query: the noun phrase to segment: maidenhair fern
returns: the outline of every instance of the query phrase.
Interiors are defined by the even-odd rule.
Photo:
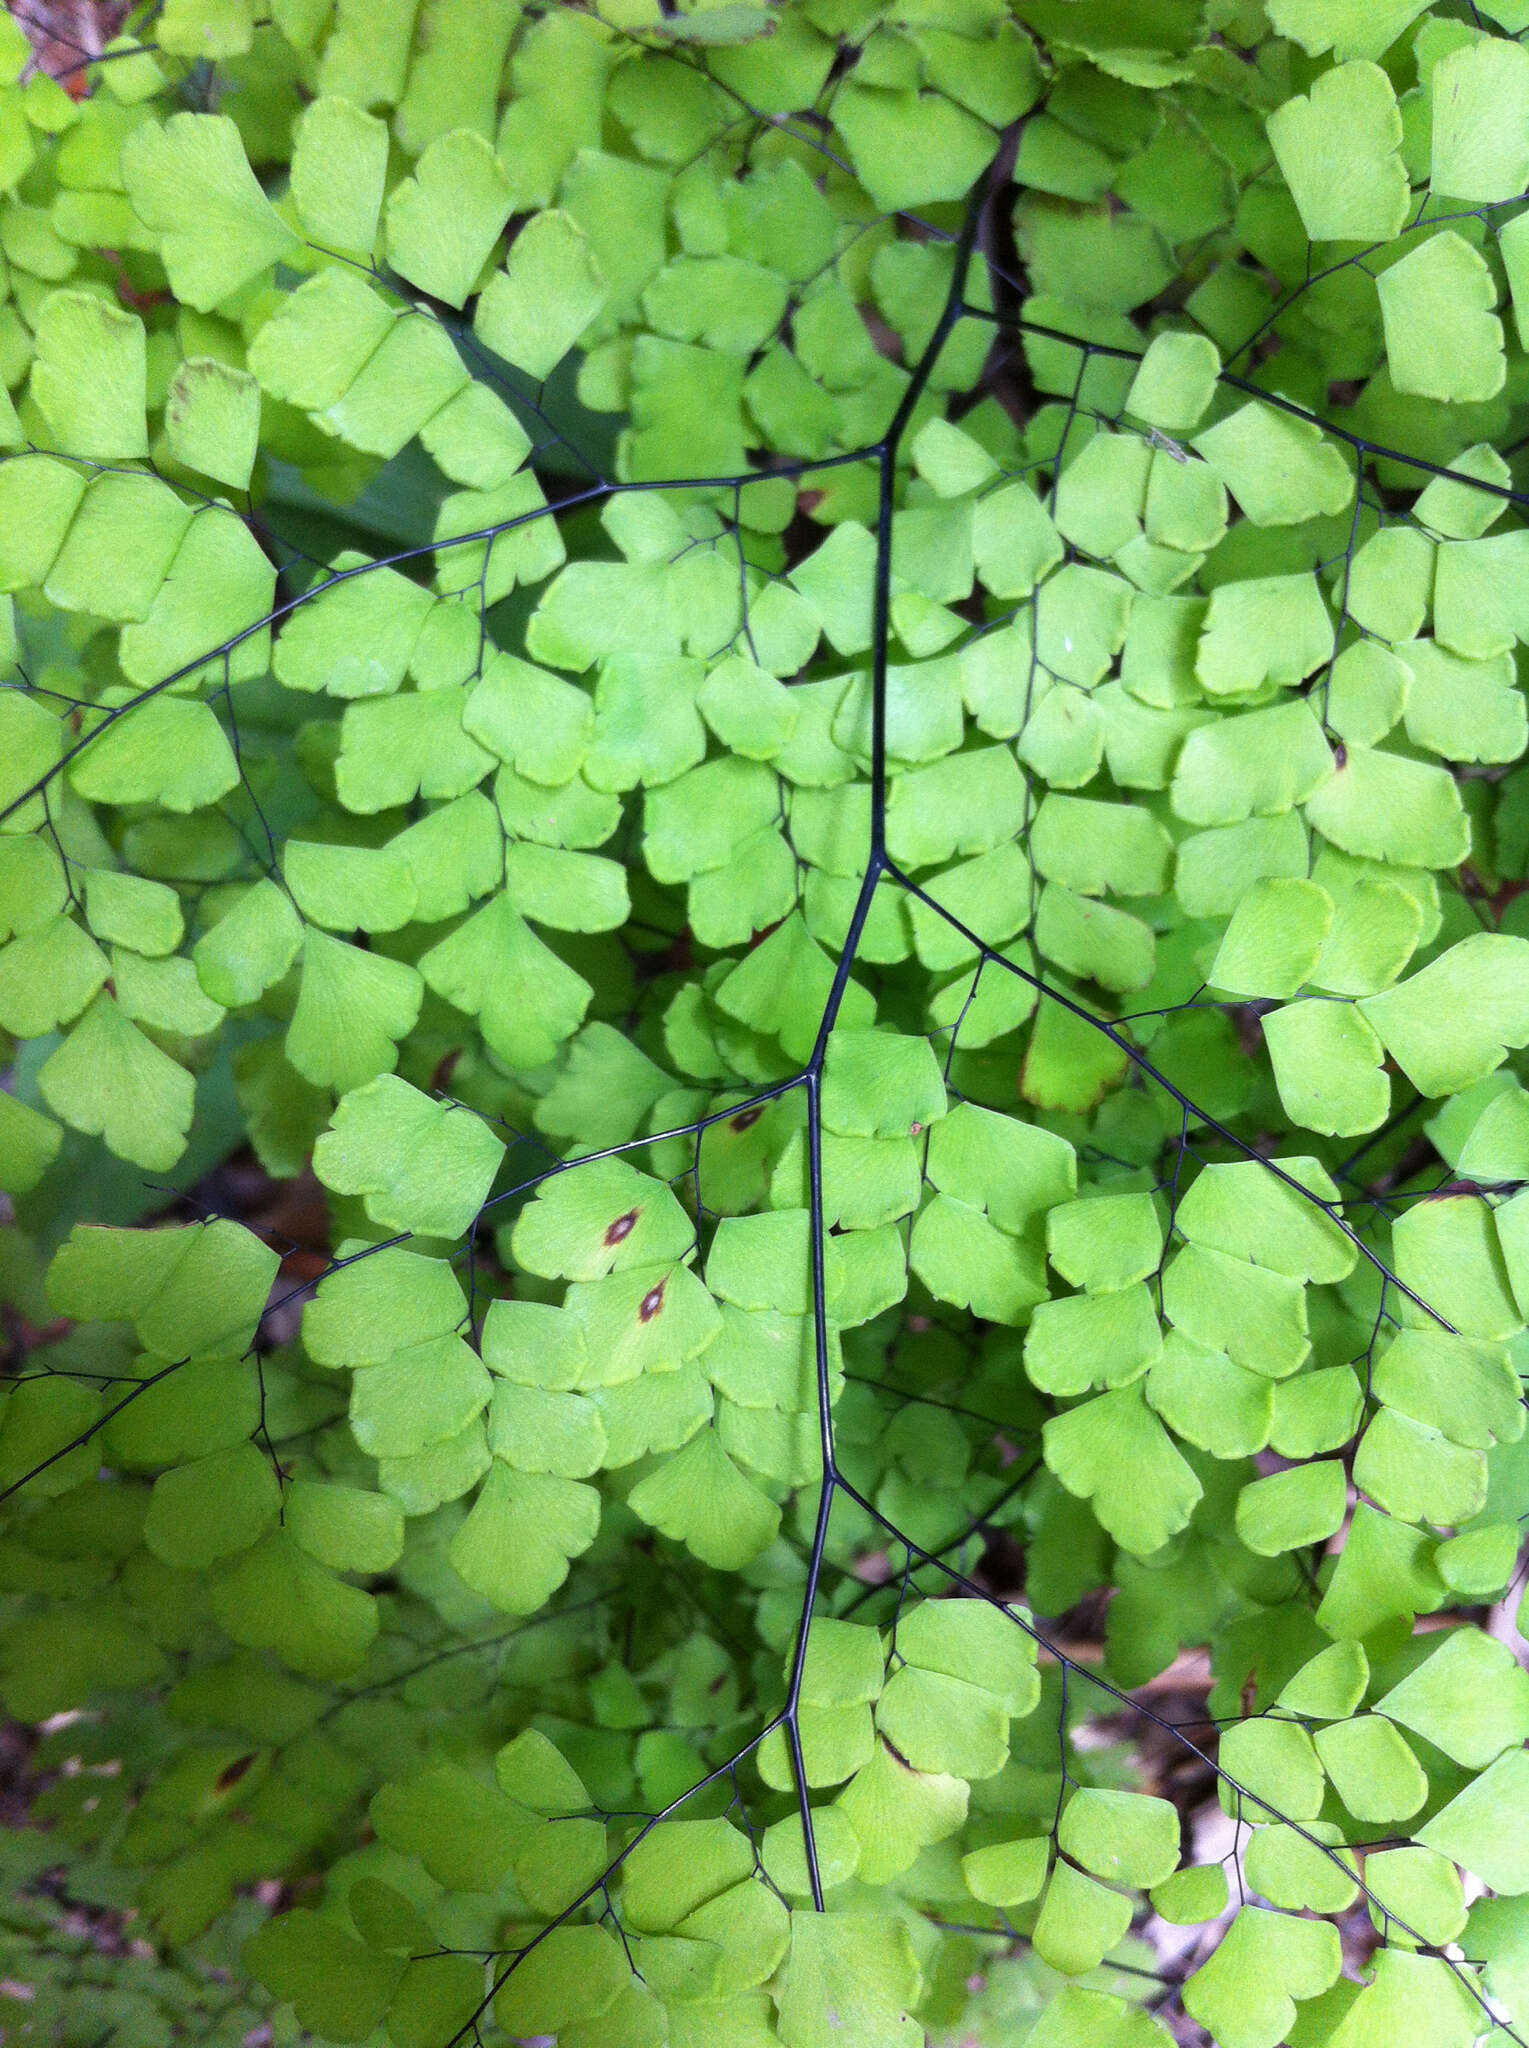
[[[1529,732],[1517,650],[1529,642],[1529,11],[1520,0],[333,0],[165,0],[71,60],[19,4],[0,31],[0,1189],[0,1286],[14,1362],[0,1392],[0,1701],[36,1734],[3,1849],[0,2030],[20,2042],[318,2041],[432,2048],[554,2037],[567,2048],[1152,2048],[1455,2048],[1529,2040],[1529,1685],[1514,1617],[1529,1471],[1521,1372],[1529,1342]]]

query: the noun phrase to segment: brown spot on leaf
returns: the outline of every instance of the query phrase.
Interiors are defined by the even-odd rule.
[[[639,1210],[634,1208],[615,1219],[608,1227],[604,1235],[604,1242],[607,1247],[615,1247],[624,1241],[635,1228],[639,1218]]]
[[[731,1128],[736,1132],[741,1133],[746,1131],[759,1121],[763,1114],[763,1106],[755,1105],[741,1112],[731,1120]]]
[[[666,1282],[660,1280],[643,1298],[639,1305],[638,1313],[640,1321],[645,1324],[651,1322],[662,1309]]]
[[[249,1770],[255,1761],[255,1753],[251,1752],[227,1766],[220,1774],[216,1781],[215,1788],[218,1793],[224,1793],[236,1786]]]

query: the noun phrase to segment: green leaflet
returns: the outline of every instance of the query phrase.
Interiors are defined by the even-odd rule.
[[[403,1970],[402,1960],[369,1948],[308,1910],[266,1925],[244,1951],[250,1967],[283,1996],[292,2001],[302,2023],[335,2039],[363,2038],[386,2014]]]
[[[245,893],[223,918],[197,941],[193,954],[199,981],[207,994],[229,1008],[253,1002],[291,967],[303,943],[303,924],[284,893],[272,881],[264,880]]]
[[[1174,434],[1195,428],[1211,401],[1220,364],[1213,343],[1205,335],[1167,332],[1153,338],[1132,381],[1126,400],[1127,410],[1157,428]]]
[[[263,675],[270,656],[270,633],[264,622],[273,601],[276,572],[243,522],[216,504],[194,513],[143,618],[126,624],[119,639],[121,666],[129,679],[143,687],[189,671],[204,683],[241,682]],[[218,439],[218,461],[229,469],[243,462],[243,445]],[[234,395],[241,422],[247,428],[250,416],[249,394],[241,385]],[[209,648],[228,649],[203,662]],[[198,454],[212,461],[212,451],[199,447]]]
[[[1170,847],[1165,833],[1148,814],[1123,805],[1113,805],[1093,800],[1048,795],[1034,823],[1031,845],[1037,871],[1083,895],[1100,895],[1110,891],[1130,896],[1156,894],[1168,880]]]
[[[1430,175],[1438,190],[1471,202],[1506,198],[1520,190],[1529,162],[1514,134],[1516,110],[1529,105],[1529,73],[1512,41],[1488,37],[1476,48],[1455,49],[1442,57],[1431,81],[1434,116]]]
[[[634,1512],[665,1535],[684,1543],[697,1557],[717,1568],[737,1570],[769,1545],[778,1524],[779,1510],[740,1473],[713,1431],[703,1430],[675,1455],[640,1481],[628,1499]]]
[[[1196,1344],[1176,1330],[1169,1332],[1146,1380],[1147,1401],[1180,1439],[1221,1458],[1240,1458],[1265,1447],[1275,1427],[1276,1406],[1274,1391],[1262,1377],[1231,1361],[1224,1353]]]
[[[421,1260],[406,1249],[380,1251],[358,1262],[341,1266],[323,1281],[304,1313],[304,1346],[320,1365],[363,1365],[380,1363],[398,1349],[425,1338],[449,1334],[463,1322],[463,1295],[448,1265],[439,1260]]]
[[[363,451],[386,458],[394,455],[468,384],[467,375],[444,333],[429,321],[401,316],[389,328],[342,394],[314,414],[314,424]]]
[[[1497,293],[1483,260],[1460,235],[1446,229],[1387,269],[1377,281],[1390,371],[1398,390],[1440,400],[1468,401],[1490,398],[1501,388],[1505,375],[1501,323],[1493,311]]]
[[[140,1031],[110,995],[99,994],[38,1072],[38,1087],[52,1111],[75,1129],[102,1138],[110,1151],[152,1171],[168,1171],[181,1156],[192,1119],[194,1089],[193,1076]]]
[[[435,137],[423,153],[414,174],[394,187],[386,206],[386,236],[389,260],[401,275],[433,297],[460,308],[475,285],[512,206],[508,175],[480,138],[465,130]]]
[[[146,1547],[164,1562],[181,1569],[201,1567],[248,1549],[276,1516],[281,1505],[279,1488],[267,1462],[249,1443],[182,1466],[158,1479],[150,1499],[144,1529]]]
[[[1262,526],[1279,526],[1342,510],[1353,498],[1353,482],[1348,462],[1310,423],[1254,400],[1196,438],[1195,444],[1252,521]]]
[[[71,612],[85,609],[92,595],[102,614],[116,621],[144,621],[189,524],[189,509],[173,493],[151,479],[113,470],[98,474],[88,488],[43,586],[50,601]],[[133,526],[139,527],[139,547],[129,554],[124,542]]]
[[[1211,1348],[1222,1349],[1237,1363],[1273,1379],[1283,1379],[1303,1362],[1309,1349],[1306,1297],[1302,1285],[1285,1274],[1241,1261],[1203,1245],[1192,1243],[1176,1254],[1164,1275],[1163,1302],[1165,1315],[1188,1337]]]
[[[1323,1004],[1305,1003],[1273,1013],[1265,1025],[1265,1035],[1281,1100],[1292,1120],[1310,1130],[1344,1136],[1371,1131],[1384,1122],[1390,1106],[1390,1087],[1382,1068],[1382,1047],[1371,1028],[1350,1010]]]
[[[969,1853],[962,1860],[963,1876],[972,1895],[984,1903],[1007,1907],[1034,1899],[1045,1880],[1050,1846],[1044,1837],[1029,1837],[1010,1843],[996,1843]]]
[[[1047,1464],[1070,1492],[1091,1500],[1102,1523],[1122,1545],[1140,1555],[1150,1555],[1186,1524],[1201,1491],[1201,1485],[1145,1402],[1138,1384],[1099,1395],[1046,1424],[1044,1434]]]
[[[513,1241],[514,1256],[532,1272],[578,1280],[594,1280],[608,1273],[688,1255],[693,1245],[692,1226],[669,1189],[613,1158],[547,1181],[516,1223]]]
[[[1374,1980],[1361,1994],[1333,2038],[1348,2045],[1379,2039],[1406,2011],[1409,2024],[1426,2026],[1436,2041],[1465,2043],[1474,2032],[1479,2007],[1457,1977],[1434,1958],[1413,1957],[1398,1951],[1379,1958]]]
[[[578,1028],[591,998],[589,984],[547,948],[517,913],[507,895],[499,895],[421,957],[420,971],[431,988],[459,1008],[479,1018],[486,1041],[504,1058],[535,1067],[552,1057],[558,1044]]]
[[[365,556],[345,554],[335,560],[332,579],[322,581],[315,596],[287,622],[276,643],[274,666],[279,679],[291,689],[320,690],[346,698],[388,693],[400,685],[432,607],[428,592],[391,569],[370,567]],[[349,574],[365,567],[368,574]]]
[[[1213,594],[1195,660],[1195,675],[1211,697],[1243,698],[1270,684],[1294,686],[1318,669],[1333,651],[1333,628],[1315,577],[1304,574],[1256,578],[1219,586]],[[1307,501],[1299,517],[1320,509]]]
[[[1097,1882],[1070,1864],[1057,1862],[1036,1924],[1035,1939],[1038,1953],[1055,1968],[1071,1977],[1093,1970],[1127,1933],[1133,1909],[1129,1898]]]
[[[100,720],[70,771],[71,786],[86,799],[115,803],[155,802],[171,812],[188,813],[215,802],[235,787],[240,776],[233,749],[209,705],[162,695],[135,709],[133,716]]]
[[[1178,1863],[1178,1817],[1167,1800],[1083,1788],[1065,1806],[1057,1840],[1063,1851],[1099,1876],[1134,1885],[1151,1886],[1162,1881]]]
[[[69,454],[107,460],[145,455],[148,451],[144,414],[146,399],[146,358],[143,325],[135,316],[105,305],[99,298],[79,292],[61,291],[48,296],[39,323],[31,389],[59,449]]]
[[[268,202],[249,167],[237,128],[225,115],[174,114],[162,127],[151,121],[138,128],[124,146],[123,179],[136,213],[156,235],[176,296],[202,313],[210,310],[295,246],[295,236]]]
[[[365,256],[371,253],[381,206],[386,170],[387,139],[384,126],[346,99],[326,94],[312,101],[304,110],[295,133],[291,172],[292,190],[303,228],[316,244]]]
[[[1508,1046],[1529,1030],[1529,1016],[1519,1022],[1518,975],[1524,970],[1516,939],[1496,934],[1479,934],[1463,940],[1425,969],[1393,990],[1365,999],[1361,1007],[1388,1050],[1424,1094],[1442,1094],[1466,1087],[1500,1065]],[[1489,962],[1496,971],[1489,986],[1484,978]]]
[[[845,1030],[830,1038],[825,1072],[823,1116],[828,1127],[841,1135],[873,1137],[918,1133],[945,1113],[945,1095],[932,1049],[926,1043]]]
[[[168,885],[102,868],[91,873],[86,881],[87,917],[93,931],[102,939],[132,946],[140,954],[159,956],[175,951],[184,931],[180,899]]]
[[[211,358],[189,358],[176,372],[166,404],[166,429],[173,455],[182,463],[236,489],[247,485],[258,445],[260,392],[256,380],[247,373],[232,369]]]
[[[542,213],[516,237],[503,271],[495,276],[480,298],[474,326],[487,347],[539,381],[552,370],[598,314],[608,294],[598,264],[575,220],[563,212]]]
[[[1498,1243],[1485,1202],[1467,1196],[1418,1211],[1399,1222],[1392,1240],[1408,1280],[1438,1296],[1441,1313],[1447,1304],[1447,1320],[1470,1336],[1489,1338],[1509,1336],[1517,1328],[1518,1316],[1498,1254]],[[1491,1428],[1512,1439],[1521,1433],[1522,1424],[1493,1401]]]
[[[463,728],[518,772],[538,784],[562,785],[577,773],[585,758],[594,729],[593,713],[586,692],[547,672],[503,654],[490,658],[463,711]]]
[[[1329,1854],[1329,1849],[1342,1838],[1333,1824],[1317,1822],[1305,1831],[1312,1839],[1279,1824],[1258,1829],[1249,1843],[1247,1865],[1250,1882],[1275,1905],[1288,1909],[1304,1906],[1328,1912],[1344,1911],[1359,1894],[1354,1858],[1341,1852]]]
[[[980,1667],[982,1687],[1000,1701],[1011,1716],[1020,1717],[1030,1712],[1039,1695],[1035,1666],[1035,1645],[1024,1618],[978,1600],[947,1603],[923,1602],[900,1621],[897,1640],[898,1653],[907,1666],[955,1678]]]
[[[320,410],[337,402],[350,387],[393,326],[393,317],[384,302],[348,267],[323,268],[280,305],[254,336],[249,355],[250,366],[266,394],[301,407]]]
[[[146,1235],[129,1231],[78,1226],[49,1269],[49,1297],[58,1312],[79,1319],[102,1319],[107,1310],[132,1316],[144,1347],[167,1358],[193,1353],[235,1354],[247,1348],[280,1261],[255,1236],[233,1222],[219,1221]]]
[[[1094,1386],[1121,1387],[1140,1379],[1161,1353],[1161,1336],[1155,1308],[1147,1289],[1138,1285],[1100,1291],[1061,1301],[1041,1303],[1034,1311],[1025,1343],[1026,1370],[1033,1384],[1052,1395],[1078,1395]]]
[[[343,1093],[392,1070],[397,1060],[397,1043],[417,1018],[421,997],[420,976],[404,963],[353,947],[309,926],[303,938],[301,980],[285,1047],[292,1066],[315,1086],[330,1086]]]
[[[406,1457],[457,1436],[481,1413],[490,1395],[490,1383],[481,1364],[459,1338],[434,1339],[397,1349],[353,1385],[349,1417],[358,1442],[377,1457]]]
[[[1325,1215],[1317,1203],[1337,1204],[1340,1190],[1314,1157],[1280,1157],[1280,1179],[1262,1171],[1251,1160],[1213,1166],[1200,1173],[1178,1208],[1176,1222],[1187,1239],[1291,1277],[1326,1282],[1343,1280],[1354,1268],[1359,1254],[1330,1214]]]
[[[1529,1880],[1521,1850],[1504,1824],[1525,1784],[1521,1751],[1506,1752],[1417,1832],[1418,1841],[1452,1858],[1503,1895],[1520,1896]]]
[[[621,1384],[646,1370],[673,1371],[703,1351],[716,1334],[719,1317],[710,1295],[684,1266],[641,1266],[596,1282],[580,1284],[568,1297],[568,1307],[584,1328],[585,1342],[605,1384]]]
[[[1230,2048],[1271,2048],[1295,2018],[1295,1997],[1312,1998],[1325,1991],[1338,1975],[1341,1961],[1335,1930],[1321,1923],[1284,1918],[1260,1908],[1243,1906],[1215,1957],[1198,1971],[1186,1989],[1186,2006],[1197,2018],[1223,2035]]]
[[[1332,49],[1341,58],[1364,57],[1377,61],[1392,41],[1416,20],[1423,8],[1413,0],[1390,0],[1376,9],[1365,9],[1348,0],[1332,10],[1320,9],[1310,0],[1277,0],[1274,16],[1277,28],[1315,56]]]
[[[879,208],[892,209],[906,202],[915,191],[933,197],[953,197],[968,188],[992,152],[992,133],[962,108],[934,95],[898,94],[881,95],[853,86],[836,109],[836,118],[862,182]],[[925,154],[941,167],[932,191],[927,176],[908,177],[907,154],[911,151]]]
[[[1239,903],[1210,970],[1211,983],[1234,993],[1270,997],[1293,996],[1313,973],[1332,924],[1332,902],[1317,884],[1281,879],[1256,882]]]
[[[349,706],[342,721],[340,754],[335,769],[336,791],[347,810],[371,815],[417,796],[435,798],[459,796],[482,780],[491,759],[463,730],[464,697],[458,689],[445,687],[403,696],[373,699]]]
[[[1334,1533],[1342,1520],[1348,1503],[1343,1467],[1334,1461],[1318,1461],[1248,1484],[1239,1495],[1236,1514],[1238,1532],[1249,1548],[1263,1555],[1273,1555],[1323,1541]]]
[[[1311,1370],[1274,1388],[1270,1443],[1285,1455],[1309,1456],[1348,1444],[1357,1430],[1361,1411],[1361,1395],[1358,1381],[1347,1367]]]
[[[623,1868],[622,1899],[631,1924],[642,1932],[670,1932],[700,1906],[753,1875],[754,1859],[747,1838],[725,1821],[677,1821],[659,1826],[638,1843]]]
[[[343,1096],[330,1129],[321,1136],[314,1149],[315,1172],[338,1192],[363,1195],[369,1216],[386,1227],[448,1237],[462,1235],[481,1207],[504,1153],[503,1143],[480,1120],[448,1103],[433,1101],[393,1075],[385,1075]]]
[[[592,1488],[570,1480],[542,1475],[515,1473],[497,1461],[492,1466],[474,1507],[452,1543],[452,1562],[464,1581],[496,1607],[514,1613],[527,1613],[543,1605],[568,1573],[569,1561],[593,1540],[599,1521],[599,1497]]]
[[[62,1138],[61,1127],[50,1118],[8,1096],[0,1104],[0,1137],[4,1140],[2,1184],[6,1193],[13,1195],[23,1194],[35,1187],[58,1153]]]
[[[18,830],[33,828],[41,816],[41,805],[31,793],[31,785],[54,768],[63,750],[62,734],[57,718],[43,707],[14,691],[0,698],[0,717],[4,722],[6,745],[4,779],[0,784],[8,815],[16,817]],[[0,478],[21,474],[19,465],[0,470]]]
[[[561,2028],[570,2021],[597,2017],[610,2007],[631,1975],[619,1943],[609,1931],[596,1927],[575,1926],[553,1930],[539,1947],[535,1962],[511,1977],[495,1999],[495,2016],[505,2029],[539,2026]]]
[[[1522,1738],[1517,1731],[1529,1708],[1529,1692],[1523,1682],[1525,1675],[1502,1647],[1472,1628],[1451,1633],[1437,1651],[1377,1703],[1378,1709],[1444,1750],[1459,1762],[1479,1769]]]
[[[417,907],[417,895],[405,865],[385,850],[333,846],[292,839],[284,851],[284,879],[301,913],[313,923],[334,930],[391,931],[408,922]]]
[[[1403,122],[1390,81],[1376,63],[1361,61],[1338,65],[1315,80],[1310,96],[1290,99],[1266,123],[1271,143],[1310,240],[1387,241],[1399,233],[1407,215],[1410,191],[1399,148],[1403,137]]]
[[[380,1837],[397,1851],[417,1853],[437,1882],[491,1886],[503,1878],[520,1838],[528,1831],[527,1820],[500,1791],[456,1765],[444,1764],[418,1776],[410,1783],[384,1786],[371,1802],[371,1819]]]
[[[1158,1267],[1163,1247],[1163,1230],[1157,1206],[1149,1195],[1097,1196],[1110,1206],[1097,1210],[1089,1199],[1060,1204],[1046,1214],[1047,1258],[1066,1280],[1088,1292],[1125,1287],[1147,1278]]]
[[[107,978],[108,964],[105,954],[71,919],[54,916],[12,942],[0,956],[0,1023],[18,1035],[35,1036],[75,1017],[90,1002]]]
[[[1471,833],[1453,779],[1433,765],[1381,750],[1353,747],[1305,804],[1307,820],[1344,853],[1404,866],[1446,868],[1465,858]]]
[[[1359,1715],[1316,1732],[1318,1755],[1337,1794],[1354,1817],[1366,1821],[1393,1821],[1413,1815],[1426,1797],[1427,1780],[1405,1738],[1387,1720],[1375,1715]]]
[[[913,2023],[905,2012],[916,1996],[921,1974],[905,1928],[893,1918],[866,1914],[823,1916],[802,1912],[794,1913],[780,2009],[781,2038],[792,2048],[822,2048],[841,2032],[846,2045],[913,2041]],[[831,2035],[825,2017],[830,2010],[839,2015],[839,2026]]]
[[[274,1650],[289,1668],[312,1678],[334,1679],[357,1669],[379,1627],[375,1604],[367,1594],[336,1577],[304,1552],[283,1530],[272,1530],[219,1581],[214,1592],[214,1611],[232,1639],[250,1646]]]
[[[287,1514],[297,1543],[318,1561],[340,1571],[382,1571],[395,1563],[404,1546],[404,1525],[401,1510],[379,1493],[345,1486],[323,1486],[301,1481],[293,1488]]]
[[[1309,707],[1292,703],[1197,727],[1187,738],[1174,771],[1171,799],[1175,812],[1189,823],[1204,826],[1233,824],[1251,816],[1276,815],[1310,799],[1333,774],[1332,757]]]

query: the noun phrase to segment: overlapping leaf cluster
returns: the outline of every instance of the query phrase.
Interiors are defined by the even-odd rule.
[[[1512,1620],[1529,1480],[1520,1374],[1529,1304],[1529,775],[1518,647],[1529,642],[1529,532],[1515,466],[1529,396],[1529,12],[1398,0],[857,0],[517,7],[463,0],[169,0],[63,85],[0,29],[0,587],[0,1020],[14,1064],[0,1103],[3,1283],[21,1345],[0,1413],[0,1696],[41,1738],[36,1823],[7,1853],[30,1895],[130,1907],[176,1967],[36,1966],[45,1907],[6,1923],[7,2029],[93,2043],[248,2024],[268,1993],[278,2036],[415,2047],[553,2035],[570,2048],[875,2048],[922,2039],[1111,2048],[1167,2041],[1170,2006],[1225,2048],[1443,2048],[1529,2038],[1529,1689]],[[219,1214],[218,1181],[150,1228],[146,1174],[189,1188],[244,1142],[273,1181],[314,1174],[328,1217],[322,1258]],[[1146,1790],[1101,1715],[1200,1766],[1230,1825]],[[1204,1718],[1160,1715],[1141,1688],[1209,1651]],[[208,2005],[208,1957],[247,1926],[270,1899],[224,2013]],[[1108,1594],[1102,1664],[1063,1619]]]

